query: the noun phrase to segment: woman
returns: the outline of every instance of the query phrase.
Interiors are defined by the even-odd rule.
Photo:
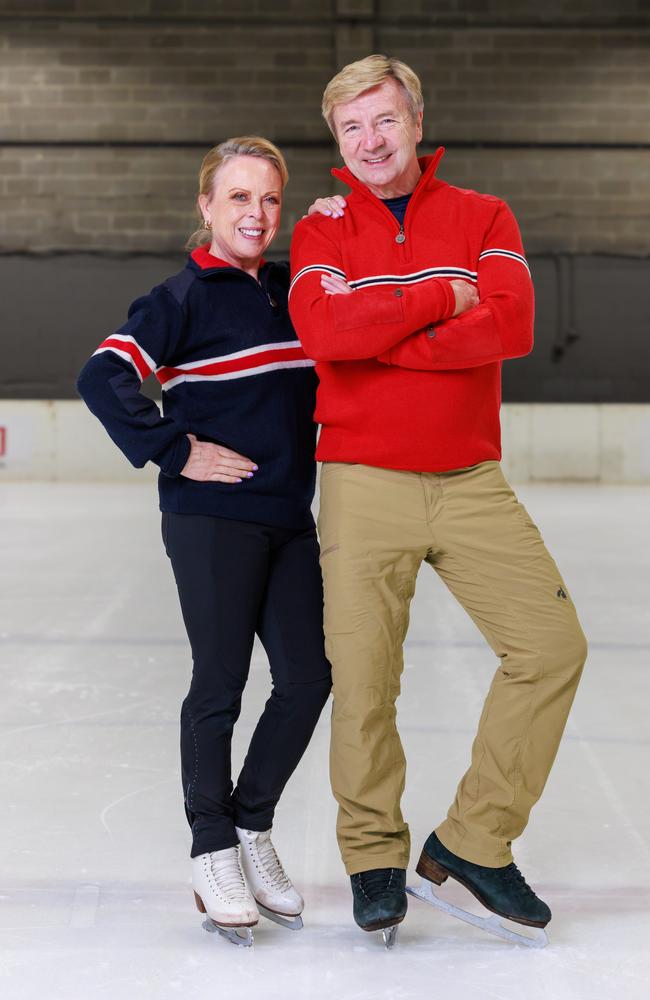
[[[80,394],[130,461],[139,468],[150,460],[160,466],[159,489],[164,544],[172,565],[193,657],[193,676],[181,713],[181,765],[186,814],[192,830],[192,878],[197,907],[220,926],[251,927],[259,921],[259,910],[289,926],[299,926],[303,901],[286,874],[270,839],[274,810],[283,789],[306,748],[330,690],[330,669],[323,649],[322,590],[316,533],[310,509],[315,483],[314,371],[293,331],[287,312],[288,264],[265,263],[262,256],[277,232],[288,171],[282,154],[270,141],[256,137],[239,137],[215,146],[202,161],[198,202],[201,227],[189,241],[204,243],[192,251],[185,269],[134,302],[125,325],[103,342],[84,368],[77,383]],[[256,632],[268,655],[274,687],[252,737],[236,787],[231,782],[231,735],[238,716]],[[139,392],[141,380],[154,371],[163,387],[163,413]]]

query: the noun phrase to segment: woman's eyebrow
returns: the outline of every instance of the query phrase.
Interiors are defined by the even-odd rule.
[[[245,188],[241,186],[236,186],[230,189],[229,189],[228,193],[239,192],[251,194],[250,190]],[[264,193],[264,195],[273,194],[280,194],[280,191],[276,189],[272,189]]]

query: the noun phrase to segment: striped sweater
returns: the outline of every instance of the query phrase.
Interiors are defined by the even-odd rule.
[[[185,269],[131,304],[126,324],[102,342],[82,370],[78,382],[79,393],[132,464],[141,468],[149,460],[160,466],[159,493],[161,510],[180,513],[206,514],[299,529],[313,524],[310,508],[314,490],[316,425],[313,420],[316,384],[313,361],[308,359],[295,335],[286,309],[289,277],[287,264],[262,263],[258,280],[210,254],[205,246],[192,252]],[[189,455],[188,433],[192,432],[200,440],[223,444],[253,460],[259,467],[253,478],[237,484],[196,482],[180,475]],[[153,372],[163,387],[163,412],[140,391],[143,380]]]
[[[422,176],[409,202],[403,223],[346,168],[331,172],[352,188],[342,220],[313,215],[299,222],[294,232],[291,254],[293,276],[289,304],[294,325],[307,355],[316,360],[319,379],[316,418],[322,427],[317,454],[319,459],[419,471],[446,471],[500,458],[501,361],[527,354],[531,350],[533,330],[533,288],[517,225],[509,208],[498,198],[445,184],[434,176],[443,148],[420,160]],[[480,305],[453,319],[454,293],[449,282],[457,277],[478,286]],[[319,279],[326,272],[344,277],[354,291],[349,295],[325,295]]]

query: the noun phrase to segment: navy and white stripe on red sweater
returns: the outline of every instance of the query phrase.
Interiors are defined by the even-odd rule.
[[[102,342],[84,367],[76,384],[82,398],[132,464],[141,468],[149,460],[160,466],[159,489],[161,510],[180,513],[206,514],[299,529],[313,524],[310,507],[314,492],[316,427],[313,417],[317,381],[312,360],[307,359],[292,327],[287,310],[289,271],[285,263],[262,263],[258,280],[213,255],[203,246],[192,252],[183,271],[168,279],[131,305],[125,325]],[[253,478],[236,484],[196,482],[180,475],[189,455],[188,432],[201,440],[222,444],[252,459],[259,467]],[[163,412],[140,391],[143,380],[153,372],[163,389]]]

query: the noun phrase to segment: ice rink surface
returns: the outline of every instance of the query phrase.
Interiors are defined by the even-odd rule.
[[[340,862],[334,835],[335,810],[327,778],[328,710],[278,809],[274,838],[287,869],[306,898],[305,930],[292,933],[262,919],[251,950],[238,949],[202,930],[189,883],[189,835],[182,808],[177,745],[179,707],[189,682],[190,660],[171,573],[161,545],[156,500],[152,486],[4,485],[0,501],[1,775],[0,995],[3,1000],[225,998],[368,1000],[428,998],[499,1000],[646,1000],[650,995],[650,734],[649,726],[650,490],[642,487],[526,486],[517,491],[537,522],[571,590],[591,645],[590,657],[555,769],[514,854],[528,880],[553,908],[549,947],[540,952],[509,945],[411,899],[395,950],[386,952],[379,934],[364,934],[352,922],[349,883]],[[404,810],[411,826],[413,865],[424,839],[444,814],[466,765],[480,708],[497,662],[477,631],[428,567],[423,566],[413,607],[398,719],[409,762]],[[269,688],[266,658],[258,645],[234,743],[235,773]],[[448,899],[468,900],[446,884]]]

